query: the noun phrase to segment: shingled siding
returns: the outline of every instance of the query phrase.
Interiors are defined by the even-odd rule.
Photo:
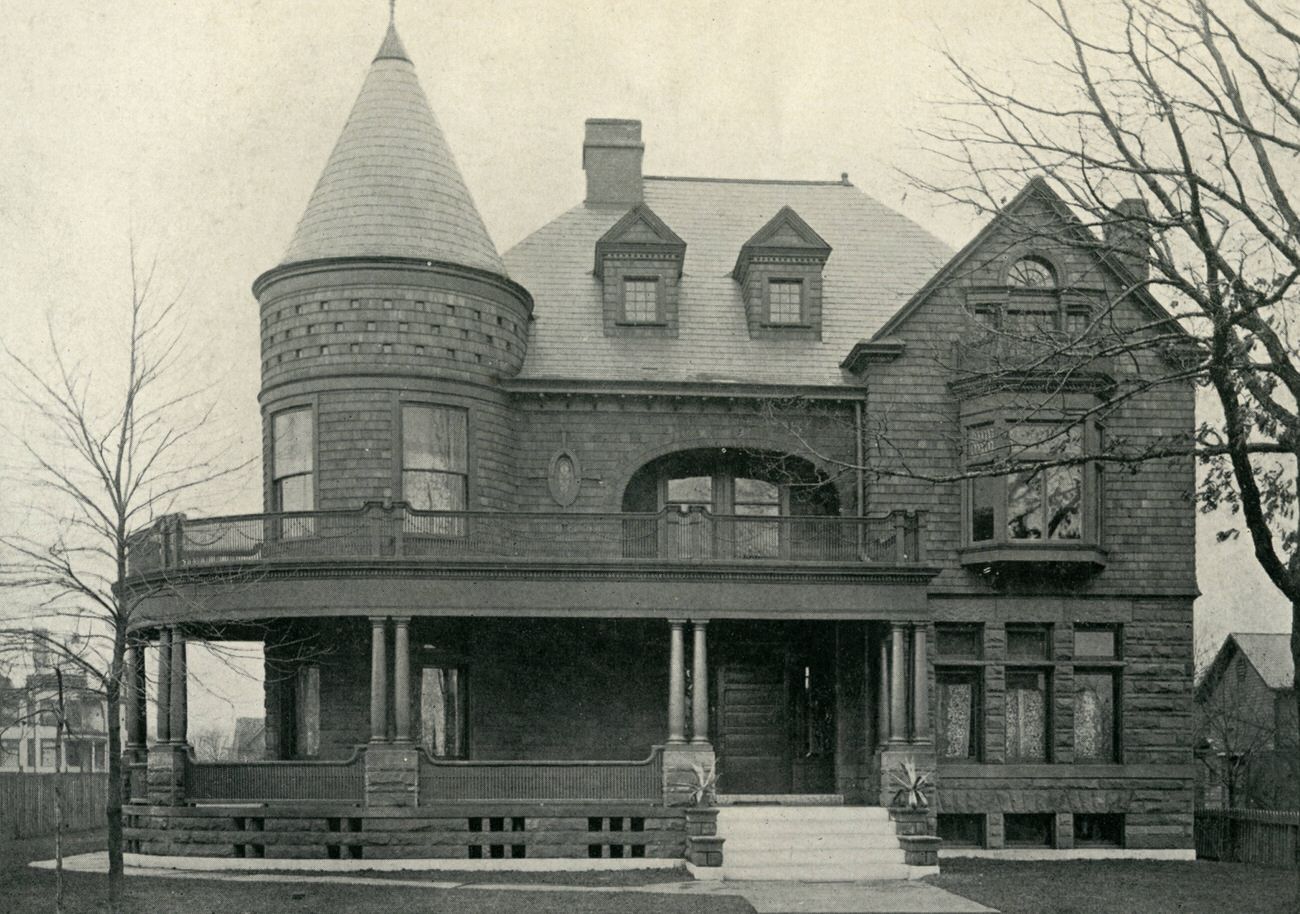
[[[518,445],[518,503],[521,511],[560,510],[549,494],[547,480],[551,459],[565,446],[577,456],[583,478],[577,500],[569,511],[620,512],[625,487],[632,474],[649,461],[669,453],[698,448],[749,448],[804,455],[820,466],[837,487],[842,514],[854,511],[855,476],[852,467],[855,459],[852,404],[818,401],[803,411],[787,412],[771,402],[715,397],[658,397],[599,395],[553,396],[517,395],[518,426],[514,431]],[[816,443],[820,459],[801,443],[800,438]]]
[[[428,664],[463,668],[468,697],[468,744],[470,757],[484,759],[644,759],[667,735],[668,625],[627,620],[616,622],[415,618],[411,628],[412,721],[417,735],[420,731],[420,668]],[[292,669],[301,661],[320,665],[320,758],[347,758],[354,746],[369,740],[370,625],[362,620],[301,621],[285,627],[283,646],[268,648],[267,701],[268,750],[273,754],[290,745]]]
[[[999,284],[1005,261],[1025,251],[1022,229],[992,235],[985,250],[974,254],[948,284],[936,290],[889,335],[907,345],[898,361],[869,368],[869,460],[885,465],[903,466],[916,475],[942,477],[960,471],[958,403],[947,385],[953,378],[953,345],[971,326],[964,304],[966,288]],[[1105,571],[1070,585],[1072,593],[1094,595],[1195,595],[1194,525],[1194,469],[1190,459],[1147,463],[1132,470],[1110,467],[1103,470],[1102,543],[1109,552]],[[961,546],[962,496],[960,484],[934,484],[924,479],[878,477],[870,482],[867,501],[873,510],[926,509],[929,558],[945,569],[932,585],[931,593],[992,593],[978,576],[961,568],[956,551]],[[1194,393],[1189,385],[1171,383],[1136,397],[1103,418],[1107,439],[1145,439],[1157,435],[1190,435],[1194,426]],[[1089,254],[1042,241],[1072,284],[1106,288],[1111,295],[1119,292],[1116,278],[1091,263]],[[1145,377],[1157,377],[1171,370],[1156,355],[1139,353],[1136,369]],[[1150,321],[1135,307],[1117,310],[1116,320],[1121,330]],[[1134,372],[1132,359],[1117,360],[1116,372]]]

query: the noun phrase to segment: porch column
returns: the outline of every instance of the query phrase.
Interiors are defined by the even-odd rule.
[[[127,750],[142,749],[146,746],[147,735],[144,648],[140,641],[132,639],[128,644],[125,654],[125,665],[124,684],[127,712]]]
[[[157,713],[156,724],[156,742],[161,743],[171,742],[171,701],[172,633],[170,628],[164,627],[159,630],[158,639],[158,668],[156,709]]]
[[[387,734],[387,709],[386,640],[385,629],[386,621],[384,617],[372,617],[372,654],[370,715],[371,721],[371,742],[385,742]]]
[[[926,624],[917,624],[913,630],[913,699],[914,715],[913,738],[916,743],[931,743],[928,684],[927,631]]]
[[[394,617],[394,702],[395,740],[400,743],[409,743],[411,739],[411,703],[410,680],[409,637],[410,617]]]
[[[907,705],[906,672],[906,645],[905,641],[906,627],[903,623],[892,623],[891,628],[890,711],[890,742],[894,744],[906,743],[906,709]]]
[[[686,743],[685,732],[685,687],[684,664],[684,630],[685,620],[670,620],[670,656],[669,697],[668,707],[669,725],[668,743],[678,745]]]
[[[171,647],[172,659],[170,672],[171,686],[171,740],[177,743],[185,743],[187,738],[187,669],[186,640],[180,628],[174,628]]]
[[[882,637],[879,644],[878,661],[878,689],[876,739],[877,746],[883,745],[890,735],[890,701],[889,653],[890,647],[888,638]]]
[[[692,709],[692,744],[709,745],[709,708],[708,701],[709,689],[706,635],[707,621],[695,620],[693,624]]]

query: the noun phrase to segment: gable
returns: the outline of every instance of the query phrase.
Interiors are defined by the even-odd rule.
[[[654,256],[677,261],[680,276],[680,264],[685,254],[686,244],[646,203],[639,203],[633,207],[596,241],[594,274],[603,279],[606,259],[616,256]]]

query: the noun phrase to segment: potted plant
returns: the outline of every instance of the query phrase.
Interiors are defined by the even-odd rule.
[[[892,806],[896,808],[911,811],[922,811],[928,808],[929,803],[925,792],[933,787],[933,772],[921,772],[912,759],[906,759],[901,762],[892,777],[894,784],[899,788],[893,797]]]

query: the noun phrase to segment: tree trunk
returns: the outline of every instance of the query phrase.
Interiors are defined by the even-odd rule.
[[[1292,737],[1300,739],[1300,601],[1292,601],[1292,625],[1290,639],[1290,645],[1293,662],[1293,692],[1297,713],[1296,721],[1297,727],[1295,734],[1278,733],[1279,741],[1285,740],[1289,742]],[[1300,833],[1294,844],[1295,859],[1294,868],[1297,878],[1296,892],[1293,905],[1294,914],[1300,914]],[[1293,799],[1295,809],[1300,810],[1300,779],[1295,779],[1292,784],[1296,794]],[[1300,751],[1299,743],[1293,751]]]
[[[121,911],[124,885],[123,850],[123,784],[120,706],[126,639],[125,625],[119,622],[115,627],[110,673],[106,678],[107,722],[108,744],[108,778],[106,808],[109,905],[110,914],[117,914]],[[133,682],[127,688],[135,687]]]
[[[54,781],[55,813],[56,822],[55,837],[56,882],[55,905],[56,914],[63,914],[64,908],[63,837],[64,827],[64,810],[62,777],[63,741],[63,734],[66,712],[62,672],[60,667],[55,667],[57,687]]]

